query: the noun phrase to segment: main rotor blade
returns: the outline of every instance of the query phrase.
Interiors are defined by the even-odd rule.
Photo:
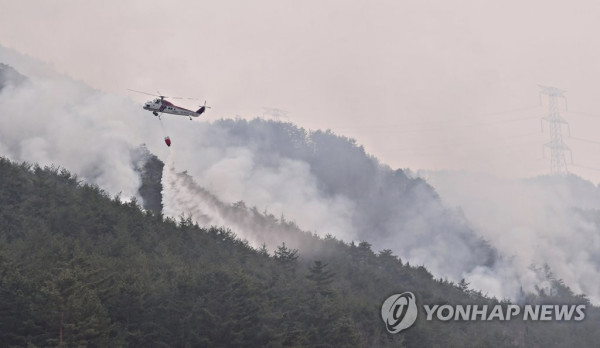
[[[154,94],[136,90],[127,88],[129,89],[128,90],[148,95],[162,98],[177,99],[184,100],[182,99],[193,100],[202,100],[199,98],[194,98],[178,97],[174,97],[166,96],[161,94],[159,90],[157,93],[159,94]]]
[[[200,98],[196,98],[180,97],[168,97],[172,99],[189,100],[200,100]]]
[[[187,98],[181,97],[165,96],[160,93],[160,91],[156,91],[160,94],[158,96],[162,98],[177,99],[185,99]]]
[[[153,94],[141,91],[130,89],[127,90],[133,91],[135,92],[144,94],[152,96],[161,97],[160,95]]]
[[[202,100],[199,98],[195,98],[179,97],[171,97],[163,96],[163,97],[172,99],[185,100]]]

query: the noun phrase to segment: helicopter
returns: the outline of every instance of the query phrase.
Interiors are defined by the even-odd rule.
[[[199,109],[195,111],[186,109],[182,107],[175,105],[169,101],[165,100],[166,98],[179,99],[184,99],[199,100],[196,98],[168,97],[160,94],[153,94],[145,92],[129,89],[131,91],[157,97],[155,100],[149,101],[144,104],[143,109],[150,111],[152,111],[153,115],[158,117],[160,120],[161,113],[165,113],[183,116],[188,116],[191,121],[193,117],[197,117],[204,113],[209,106],[206,106],[206,101]]]

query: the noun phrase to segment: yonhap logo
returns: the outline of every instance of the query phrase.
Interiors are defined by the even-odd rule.
[[[421,304],[424,316],[422,322],[438,321],[443,322],[454,321],[459,322],[480,321],[487,322],[516,320],[529,321],[546,321],[565,322],[569,321],[580,322],[586,319],[586,304],[524,304],[520,305],[507,303],[493,303],[487,304]],[[412,326],[417,319],[418,311],[415,295],[411,292],[405,292],[400,294],[394,294],[386,299],[381,308],[381,315],[387,330],[390,334],[396,334]]]
[[[386,325],[386,328],[389,333],[395,334],[412,326],[416,320],[418,311],[417,308],[415,295],[409,291],[401,294],[395,294],[386,299],[383,304],[381,310],[382,318]]]

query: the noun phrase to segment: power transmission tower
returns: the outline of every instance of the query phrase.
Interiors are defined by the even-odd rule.
[[[571,163],[572,161],[572,152],[563,141],[562,134],[562,126],[566,124],[569,128],[569,124],[561,117],[559,107],[559,98],[564,99],[566,110],[566,103],[565,91],[553,87],[541,86],[540,84],[540,103],[542,98],[542,94],[546,95],[548,100],[548,107],[549,111],[548,115],[542,118],[542,131],[544,119],[548,123],[550,131],[550,142],[544,144],[544,148],[548,147],[550,150],[550,175],[564,175],[568,174],[567,162],[566,161],[565,152],[569,152],[571,156]]]

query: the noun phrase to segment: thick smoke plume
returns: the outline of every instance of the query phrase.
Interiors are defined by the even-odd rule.
[[[600,302],[600,259],[598,252],[600,245],[600,227],[597,220],[600,215],[600,189],[589,182],[575,176],[557,177],[541,177],[524,180],[498,178],[490,175],[461,172],[431,172],[428,177],[447,205],[459,208],[480,235],[491,243],[505,257],[504,262],[496,265],[497,269],[491,273],[489,269],[476,270],[469,275],[473,285],[495,294],[501,293],[514,298],[519,286],[531,291],[537,286],[544,286],[544,280],[535,269],[548,265],[557,278],[563,279],[575,292],[587,294],[594,303]]]
[[[139,176],[134,169],[134,161],[132,150],[143,142],[138,132],[132,130],[143,126],[139,112],[136,107],[123,98],[99,93],[83,85],[62,77],[48,78],[37,78],[33,77],[28,82],[7,80],[0,94],[0,148],[1,154],[15,161],[35,162],[41,165],[55,165],[65,167],[87,182],[96,184],[111,194],[120,194],[124,197],[134,197],[139,187]]]
[[[285,240],[273,229],[268,235],[252,224],[252,219],[233,218],[226,208],[236,204],[270,214],[282,221],[292,221],[302,229],[324,237],[329,234],[346,241],[369,241],[375,250],[391,249],[405,261],[424,265],[436,275],[457,281],[463,278],[492,295],[517,298],[520,287],[532,291],[541,279],[534,271],[529,271],[531,264],[549,264],[555,272],[577,291],[584,291],[595,299],[600,298],[599,288],[590,279],[598,279],[598,261],[593,252],[598,245],[597,226],[578,218],[562,205],[549,212],[546,205],[526,214],[526,200],[518,195],[511,197],[506,190],[501,200],[490,194],[487,200],[481,200],[476,192],[496,189],[483,182],[480,187],[464,184],[463,200],[446,201],[453,206],[463,206],[466,218],[444,206],[433,189],[422,179],[406,177],[404,171],[391,169],[366,154],[364,149],[351,140],[328,132],[309,132],[288,123],[259,120],[226,120],[207,122],[164,115],[164,131],[157,119],[129,99],[102,93],[45,69],[35,62],[0,48],[0,57],[26,74],[30,81],[9,81],[0,92],[0,154],[11,159],[65,167],[87,182],[96,184],[111,194],[120,194],[123,199],[137,196],[140,185],[138,148],[143,144],[165,163],[162,181],[164,214],[173,217],[190,216],[200,224],[228,226],[237,234],[257,247],[266,242],[270,248]],[[455,197],[438,181],[434,181],[443,197]],[[310,248],[298,240],[288,242],[300,250]],[[174,145],[168,149],[163,142],[164,135],[170,135]],[[540,188],[530,193],[551,200]],[[502,209],[497,208],[500,203],[508,205]]]
[[[282,235],[266,236],[257,232],[262,227],[245,218],[242,222],[224,216],[222,205],[239,202],[287,221],[292,221],[302,228],[322,236],[331,235],[347,241],[367,241],[372,244],[374,250],[391,249],[409,262],[425,265],[436,274],[459,280],[466,273],[482,266],[485,270],[496,262],[497,256],[492,248],[477,237],[460,216],[456,216],[442,206],[430,186],[419,179],[410,179],[401,171],[394,171],[365,154],[364,150],[349,139],[337,136],[329,132],[308,132],[291,124],[256,119],[251,121],[239,120],[225,120],[185,127],[185,123],[176,132],[181,141],[171,147],[171,154],[163,176],[163,204],[168,215],[185,214],[204,224],[225,224],[257,247],[264,241],[272,250],[274,241],[283,241]],[[306,252],[307,246],[288,241],[288,245]],[[168,129],[178,125],[176,121],[170,120]],[[185,175],[177,173],[185,165]]]

